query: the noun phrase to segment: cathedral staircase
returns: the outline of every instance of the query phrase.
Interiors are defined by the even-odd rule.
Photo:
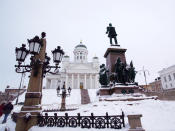
[[[90,96],[89,98],[88,90],[86,89],[81,89],[81,104],[86,104],[90,103]]]

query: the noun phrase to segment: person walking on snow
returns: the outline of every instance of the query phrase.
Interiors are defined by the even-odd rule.
[[[3,102],[0,106],[0,118],[3,114],[3,110],[5,103]]]
[[[6,123],[7,119],[7,118],[13,109],[13,106],[11,102],[9,102],[4,106],[3,110],[4,116],[4,120],[3,118],[2,124],[5,123]]]

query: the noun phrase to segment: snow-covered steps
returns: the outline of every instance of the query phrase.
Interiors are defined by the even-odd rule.
[[[99,101],[136,101],[149,99],[153,99],[157,100],[157,96],[146,97],[145,95],[138,93],[134,93],[136,94],[124,94],[126,95],[122,94],[116,94],[109,96],[103,96],[99,97]]]
[[[82,89],[80,90],[81,92],[81,104],[86,104],[90,103],[90,98],[88,92],[88,90],[86,89]]]

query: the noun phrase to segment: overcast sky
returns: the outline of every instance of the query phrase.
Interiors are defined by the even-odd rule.
[[[21,74],[15,73],[14,65],[18,63],[15,60],[15,47],[20,47],[22,43],[27,43],[27,39],[30,39],[44,31],[47,33],[47,52],[51,57],[51,52],[56,46],[60,45],[68,55],[70,55],[73,60],[73,48],[82,40],[89,50],[88,59],[90,62],[93,56],[98,56],[101,64],[105,63],[104,54],[109,45],[109,40],[106,34],[106,28],[110,22],[116,27],[117,37],[119,43],[122,47],[127,49],[126,56],[128,64],[132,59],[136,70],[140,70],[144,67],[149,71],[150,75],[147,76],[148,82],[153,81],[158,75],[158,71],[175,64],[175,12],[175,0],[14,0],[1,0],[0,3],[0,60],[0,90],[2,90],[8,85],[15,87],[19,87],[19,83]],[[140,84],[144,84],[144,79],[143,74],[137,74],[136,79]],[[27,85],[28,81],[26,76],[25,84]]]

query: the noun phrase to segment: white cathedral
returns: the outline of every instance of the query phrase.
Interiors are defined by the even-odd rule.
[[[64,56],[62,62],[62,66],[61,71],[57,74],[55,75],[51,74],[47,74],[46,77],[46,88],[51,89],[55,88],[55,90],[58,86],[61,87],[62,87],[65,81],[66,87],[70,87],[73,89],[94,89],[99,87],[99,62],[98,57],[94,57],[92,58],[92,62],[88,62],[87,58],[88,54],[88,51],[86,46],[80,42],[75,48],[73,52],[74,54],[74,61],[70,62],[70,57],[66,55]]]

